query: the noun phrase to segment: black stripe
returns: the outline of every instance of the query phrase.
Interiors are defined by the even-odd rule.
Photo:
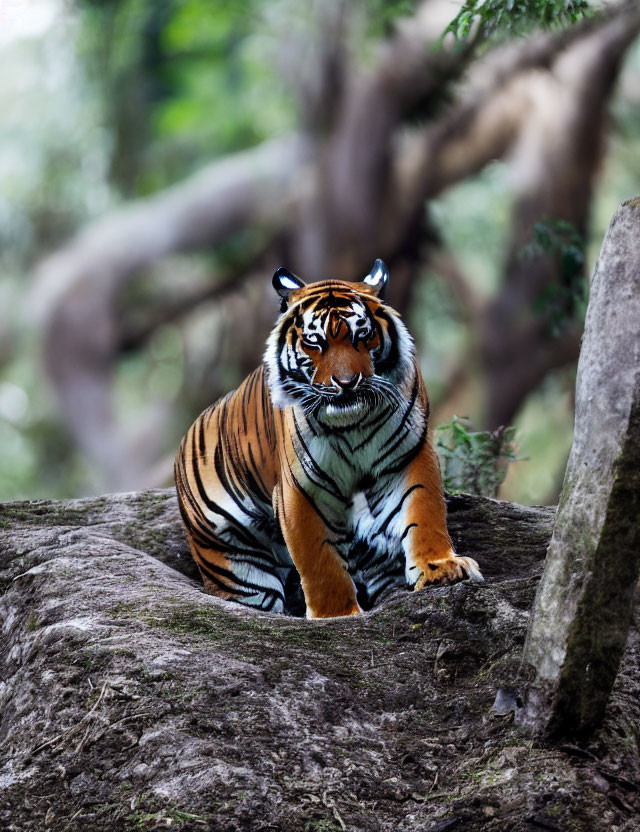
[[[374,606],[381,594],[394,585],[398,585],[401,581],[404,575],[404,569],[402,569],[390,574],[388,578],[380,585],[370,597],[371,606]]]
[[[384,499],[387,495],[387,483],[383,482],[379,491],[376,489],[372,489],[365,494],[367,500],[367,504],[371,514],[375,515],[378,506],[382,499]]]
[[[267,487],[262,477],[260,470],[257,465],[254,457],[251,443],[248,443],[247,448],[249,459],[252,469],[251,478],[256,485],[257,489],[266,497],[267,497],[269,502],[271,501],[271,493]]]
[[[405,529],[403,533],[400,538],[401,542],[406,537],[411,528],[416,527],[417,529],[418,525],[419,524],[414,523],[410,523]]]
[[[242,587],[249,590],[254,590],[254,592],[245,592],[241,590],[231,589],[235,594],[252,595],[257,591],[276,595],[284,601],[284,595],[280,593],[275,589],[271,587],[265,587],[240,578],[234,573],[228,570],[206,561],[206,566],[205,570],[208,576],[212,576],[216,575],[231,581],[238,586]],[[227,586],[223,588],[229,589]]]
[[[220,580],[216,573],[219,569],[213,567],[213,565],[207,562],[207,565],[203,564],[200,560],[196,562],[198,566],[206,575],[206,577],[220,589],[230,593],[245,597],[250,597],[256,594],[254,591],[248,592],[229,585]],[[222,572],[226,572],[228,570],[221,570]],[[232,579],[236,582],[232,575]]]
[[[223,444],[219,441],[214,453],[214,467],[220,483],[229,496],[242,512],[250,518],[256,521],[261,520],[263,516],[262,512],[247,506],[245,500],[247,494],[246,483],[234,465],[234,461],[241,462],[241,454],[235,437],[223,437],[226,453],[223,453]]]
[[[391,315],[387,313],[384,309],[380,307],[376,311],[376,318],[381,319],[387,323],[388,329],[386,333],[389,339],[390,344],[390,348],[386,357],[375,362],[376,373],[383,375],[391,373],[397,367],[400,357],[398,345],[399,337],[397,327]],[[380,328],[379,335],[385,331],[380,324]],[[381,338],[381,347],[384,342]]]
[[[386,420],[391,413],[391,407],[386,407],[373,421],[367,424],[365,423],[360,427],[372,427],[372,431],[353,449],[354,452],[368,444],[379,431]]]
[[[425,442],[427,435],[427,423],[425,420],[425,425],[416,445],[411,447],[404,455],[400,457],[392,464],[380,472],[380,476],[386,476],[401,471],[415,458],[422,448]]]
[[[387,516],[385,520],[378,530],[374,533],[373,538],[385,533],[391,520],[398,514],[406,498],[415,490],[424,488],[423,484],[414,484],[406,491],[397,505]]]
[[[343,496],[336,481],[332,478],[317,464],[304,440],[295,412],[296,411],[292,411],[292,416],[296,433],[296,437],[302,448],[303,454],[298,453],[298,457],[309,480],[323,490],[330,494],[344,504],[350,504],[351,501]],[[328,485],[324,485],[315,479],[312,474],[324,481]]]
[[[393,445],[390,445],[393,441],[403,429],[408,430],[405,424],[416,402],[419,391],[419,383],[417,373],[414,380],[411,396],[407,405],[402,415],[400,423],[396,429],[387,441],[387,451],[376,461],[379,463],[393,452],[406,437],[404,435],[401,440]]]
[[[181,456],[179,464],[176,467],[176,471],[179,472],[179,481],[180,487],[177,491],[180,504],[187,502],[190,509],[194,516],[190,520],[191,524],[197,523],[205,524],[215,529],[217,524],[205,517],[201,502],[197,499],[192,490],[188,481],[185,468],[184,451],[184,441],[181,447]]]
[[[296,488],[304,497],[329,530],[335,534],[339,535],[343,534],[344,529],[335,527],[328,520],[318,507],[314,500],[312,498],[305,490],[295,476],[290,467],[289,470],[291,478]]]
[[[251,544],[252,538],[246,534],[246,527],[241,524],[235,517],[212,500],[207,494],[204,488],[197,463],[193,467],[193,472],[199,494],[202,500],[209,510],[223,517],[234,527],[239,538],[244,540],[246,543]]]
[[[199,434],[198,437],[198,446],[200,457],[204,462],[206,454],[205,436],[204,425],[204,421],[201,417],[198,421]]]

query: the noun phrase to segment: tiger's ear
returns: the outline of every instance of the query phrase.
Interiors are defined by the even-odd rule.
[[[389,272],[387,266],[382,260],[378,258],[375,261],[369,274],[364,278],[363,282],[371,288],[377,296],[383,295],[389,279]]]
[[[303,281],[284,267],[280,267],[275,272],[272,279],[272,284],[281,299],[281,313],[286,310],[291,292],[297,289],[303,288],[305,285]]]

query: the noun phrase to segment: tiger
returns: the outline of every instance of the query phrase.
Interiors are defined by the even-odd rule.
[[[438,461],[428,435],[429,401],[415,355],[415,345],[398,312],[384,300],[390,271],[379,258],[361,283],[331,280],[308,284],[282,266],[271,278],[281,303],[280,314],[268,340],[261,365],[235,390],[201,413],[182,440],[175,461],[176,492],[190,547],[208,593],[266,612],[304,614],[310,619],[356,615],[369,610],[395,587],[422,588],[464,580],[483,581],[477,561],[455,554],[447,529],[445,503]]]

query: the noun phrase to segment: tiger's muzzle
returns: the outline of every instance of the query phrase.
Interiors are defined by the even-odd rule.
[[[363,374],[360,372],[347,378],[339,378],[333,375],[331,377],[331,386],[341,395],[345,393],[349,393],[355,391],[361,383],[363,379]]]
[[[348,378],[331,377],[331,385],[325,385],[322,397],[323,401],[318,412],[319,420],[330,427],[347,427],[356,424],[368,411],[372,404],[366,394],[362,394],[359,389],[364,379],[360,372]]]

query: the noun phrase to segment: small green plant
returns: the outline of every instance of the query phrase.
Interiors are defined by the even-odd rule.
[[[518,460],[514,443],[515,427],[501,427],[494,431],[474,431],[470,429],[468,420],[454,415],[451,421],[437,428],[438,435],[436,448],[440,462],[444,486],[449,493],[464,492],[483,496],[496,497],[499,487],[505,476],[510,463]]]

